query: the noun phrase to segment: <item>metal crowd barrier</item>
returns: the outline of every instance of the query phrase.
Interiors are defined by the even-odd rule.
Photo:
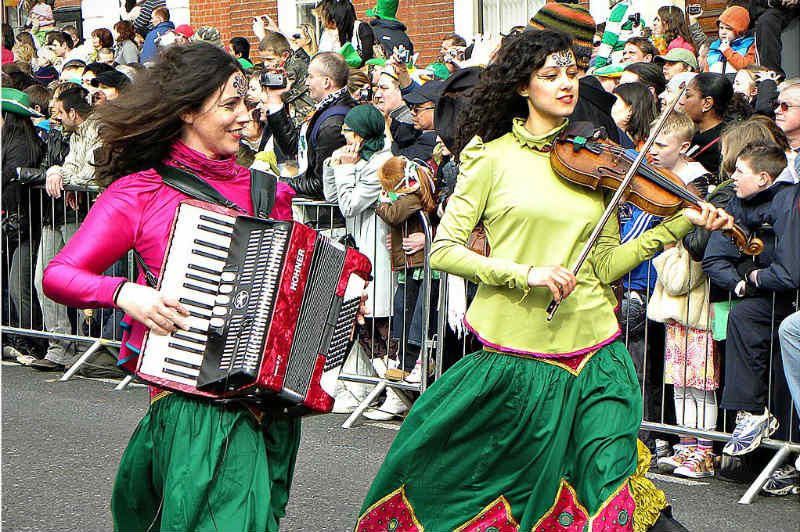
[[[88,344],[88,348],[72,363],[60,380],[67,381],[84,365],[90,361],[101,347],[119,348],[122,332],[117,319],[119,313],[111,309],[68,309],[49,300],[40,291],[41,275],[49,260],[72,237],[100,191],[99,187],[74,186],[66,185],[60,200],[49,197],[42,186],[34,186],[23,189],[20,203],[15,211],[4,213],[4,217],[16,221],[22,232],[21,238],[5,224],[2,242],[3,281],[3,315],[1,329],[4,347],[13,336],[44,339],[50,343],[59,342],[65,350],[78,352],[78,346]],[[133,280],[136,275],[134,263],[130,258],[115,265],[115,273]],[[132,379],[130,375],[123,379],[116,389],[123,390]]]
[[[425,332],[420,357],[421,366],[419,383],[411,383],[404,380],[391,380],[376,374],[375,367],[376,352],[381,351],[378,347],[375,336],[376,327],[373,320],[367,356],[369,363],[361,366],[357,372],[343,370],[339,377],[339,381],[373,386],[367,395],[358,398],[359,404],[343,424],[343,428],[350,428],[360,419],[367,408],[390,387],[408,407],[413,403],[408,393],[423,393],[428,386],[430,378],[430,364],[432,360],[435,369],[440,375],[442,362],[437,331],[431,331],[433,280],[434,275],[430,267],[429,258],[433,234],[430,221],[424,213],[418,214],[425,239],[424,250],[424,263],[422,267],[421,300],[423,305],[421,330]],[[345,237],[344,221],[337,204],[303,199],[294,199],[293,206],[295,220],[308,223],[318,230],[334,238]],[[401,327],[406,330],[405,320],[413,319],[404,312],[403,316],[388,316],[386,351],[388,356],[392,342],[392,328],[395,320],[401,320]],[[368,289],[368,302],[377,300],[376,283],[371,283]],[[407,345],[400,341],[397,353],[398,361],[402,363]],[[389,294],[390,308],[394,308],[394,290],[397,282],[391,282],[388,288],[393,292]],[[372,223],[376,225],[385,223],[373,213]],[[373,246],[386,245],[382,242],[373,242]],[[406,269],[403,273],[411,276],[411,270]],[[361,348],[357,339],[355,349]],[[373,271],[378,266],[373,263]]]

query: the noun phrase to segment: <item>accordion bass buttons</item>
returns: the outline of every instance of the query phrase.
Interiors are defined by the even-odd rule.
[[[219,293],[222,294],[230,294],[233,290],[233,285],[231,284],[221,284],[219,288]]]
[[[236,273],[234,272],[228,271],[224,271],[221,275],[221,281],[226,283],[230,283],[236,279]]]

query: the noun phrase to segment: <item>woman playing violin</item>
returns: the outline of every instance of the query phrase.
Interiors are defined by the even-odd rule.
[[[619,325],[614,314],[616,300],[609,284],[688,233],[694,225],[714,230],[731,227],[730,215],[705,203],[698,212],[686,210],[621,246],[616,215],[607,223],[590,256],[576,276],[569,270],[605,209],[604,194],[568,183],[553,173],[548,152],[557,136],[564,130],[578,98],[578,72],[568,36],[557,31],[526,31],[509,40],[483,73],[457,129],[463,135],[460,174],[432,248],[432,267],[479,283],[478,291],[464,321],[485,347],[461,360],[420,397],[403,425],[365,500],[357,531],[384,530],[393,518],[403,530],[478,530],[493,526],[498,530],[538,530],[555,526],[579,530],[591,522],[591,530],[631,530],[635,506],[629,481],[637,465],[637,436],[643,404],[631,358],[619,338]],[[492,252],[486,258],[465,247],[471,230],[482,221]],[[552,298],[561,303],[559,312],[548,322],[546,309]]]

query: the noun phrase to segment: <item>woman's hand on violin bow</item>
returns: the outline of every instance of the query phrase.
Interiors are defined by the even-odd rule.
[[[552,267],[531,267],[528,273],[527,283],[529,287],[547,287],[552,293],[554,300],[559,303],[573,291],[577,283],[577,279],[573,273],[562,266],[556,266]]]
[[[710,231],[723,230],[728,230],[732,228],[734,224],[734,218],[723,209],[706,202],[700,202],[699,205],[700,210],[689,208],[684,209],[684,214],[692,224]]]

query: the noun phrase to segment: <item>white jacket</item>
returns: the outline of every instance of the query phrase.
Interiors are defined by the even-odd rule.
[[[709,298],[710,282],[703,272],[701,263],[692,260],[680,241],[674,247],[666,250],[651,261],[658,275],[656,284],[647,309],[648,319],[662,323],[672,320],[696,329],[705,330],[709,329]]]
[[[381,185],[378,178],[378,170],[392,155],[389,150],[385,149],[372,155],[369,161],[360,160],[354,164],[344,164],[332,167],[328,158],[323,164],[323,188],[326,201],[337,203],[344,217],[348,233],[353,236],[360,251],[370,259],[373,267],[373,280],[368,289],[369,296],[367,304],[373,317],[386,317],[391,315],[392,311],[391,301],[394,290],[390,253],[386,246],[389,230],[385,223],[376,216],[375,210],[381,191]]]

